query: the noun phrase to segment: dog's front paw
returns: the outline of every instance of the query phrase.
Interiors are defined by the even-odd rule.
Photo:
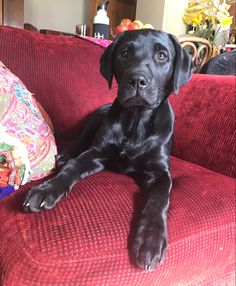
[[[38,212],[44,209],[50,209],[54,207],[56,205],[66,192],[66,191],[57,186],[49,181],[47,181],[35,187],[28,191],[27,195],[23,204],[24,210],[26,212]]]
[[[132,243],[132,247],[131,249],[132,255],[137,265],[147,271],[153,270],[157,265],[163,261],[167,250],[167,237],[165,227],[155,223],[146,223],[141,220],[137,230],[136,234]]]

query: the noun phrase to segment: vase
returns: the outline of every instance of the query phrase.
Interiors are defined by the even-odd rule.
[[[219,24],[217,24],[216,27],[215,31],[215,35],[213,43],[215,46],[215,47],[219,49],[225,47],[229,39],[230,33],[230,25],[223,27]]]

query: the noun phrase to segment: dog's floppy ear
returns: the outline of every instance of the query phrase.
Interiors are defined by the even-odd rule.
[[[115,55],[115,49],[117,45],[117,44],[122,36],[121,34],[115,38],[114,42],[107,47],[103,53],[100,60],[100,71],[103,76],[107,81],[109,86],[110,89],[112,85],[113,76],[115,71],[114,72],[115,61],[114,63]]]
[[[172,42],[174,46],[176,54],[175,57],[174,65],[173,78],[172,80],[173,84],[173,88],[175,95],[177,95],[180,87],[184,85],[186,83],[191,79],[193,63],[192,62],[191,56],[182,48],[178,40],[173,35],[169,35]]]

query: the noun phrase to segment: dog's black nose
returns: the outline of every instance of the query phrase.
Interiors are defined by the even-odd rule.
[[[147,78],[141,75],[133,75],[129,80],[128,82],[130,86],[131,86],[136,89],[143,89],[147,87],[145,86],[147,86],[149,82]]]

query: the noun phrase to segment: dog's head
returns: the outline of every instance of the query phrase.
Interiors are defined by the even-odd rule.
[[[118,83],[118,100],[124,107],[137,106],[145,106],[148,108],[153,108],[159,105],[165,97],[167,97],[172,89],[176,95],[180,87],[189,81],[191,77],[192,63],[191,57],[187,53],[180,45],[177,39],[171,35],[164,32],[148,29],[125,32],[119,35],[114,41],[104,52],[101,58],[100,65],[100,70],[102,74],[108,82],[110,89],[112,85],[113,75]]]

